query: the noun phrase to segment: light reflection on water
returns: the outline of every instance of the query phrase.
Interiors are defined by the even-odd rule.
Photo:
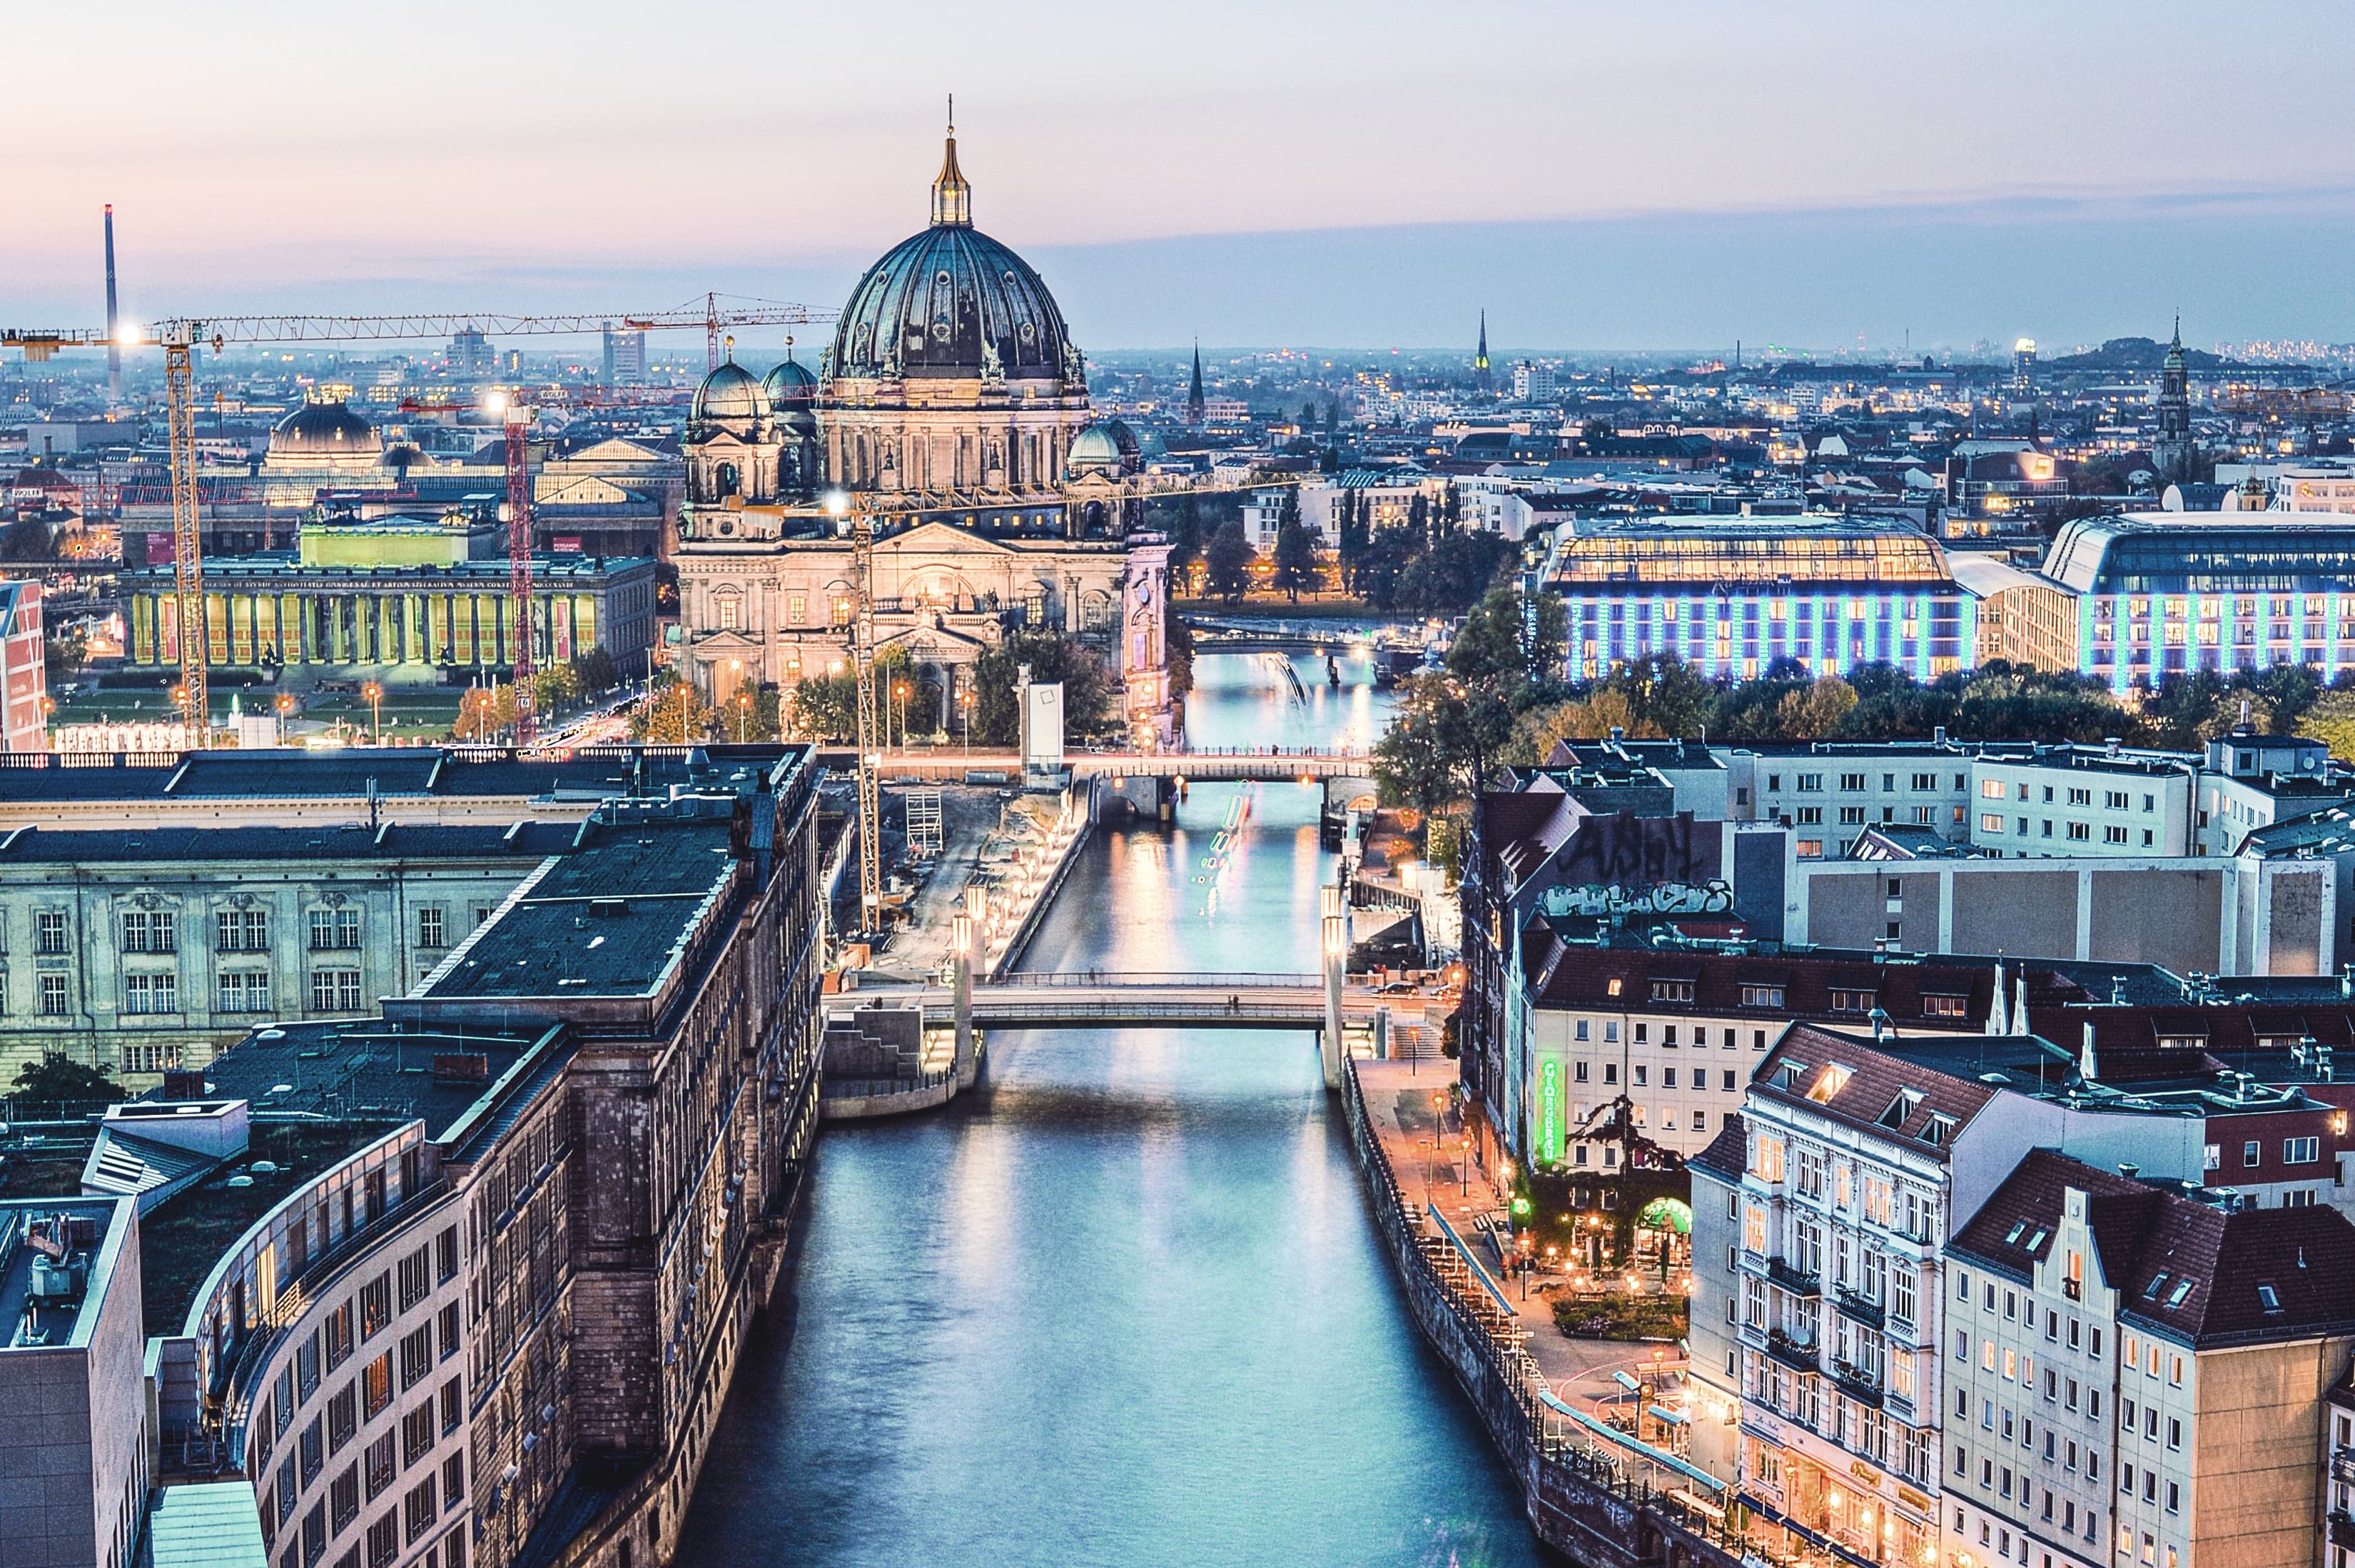
[[[1538,1561],[1515,1491],[1462,1399],[1406,1319],[1305,1034],[1216,1031],[1024,1031],[994,1038],[984,1088],[937,1115],[826,1133],[800,1257],[773,1317],[757,1329],[687,1521],[683,1563],[890,1564],[1529,1564]],[[1040,969],[1305,971],[1315,965],[1316,890],[1328,866],[1316,841],[1316,792],[1284,784],[1195,786],[1175,826],[1107,833],[1090,847],[1028,959]],[[1296,702],[1264,658],[1217,655],[1200,659],[1192,725],[1204,744],[1310,744],[1379,716],[1384,695],[1323,690],[1321,661],[1297,660],[1307,699]],[[1221,869],[1214,904],[1195,880],[1213,836],[1246,791],[1253,806]]]

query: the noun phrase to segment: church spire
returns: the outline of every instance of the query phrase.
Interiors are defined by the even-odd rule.
[[[954,98],[951,94],[943,165],[932,186],[932,222],[934,227],[948,226],[971,227],[970,187],[958,165],[954,121]]]
[[[1486,330],[1485,307],[1480,311],[1478,341],[1473,366],[1476,383],[1483,390],[1489,387],[1491,380],[1491,368]]]
[[[1206,401],[1199,342],[1198,338],[1194,345],[1188,405],[1188,421],[1199,426],[1205,420]]]

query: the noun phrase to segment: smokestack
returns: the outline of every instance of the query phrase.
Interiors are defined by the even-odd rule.
[[[118,338],[118,302],[112,206],[109,202],[104,208],[104,243],[106,326],[108,340],[108,366],[110,407],[119,406],[123,400],[121,347]]]

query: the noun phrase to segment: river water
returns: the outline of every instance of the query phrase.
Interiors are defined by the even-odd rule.
[[[1341,1120],[1322,1089],[1312,1036],[1277,1032],[1028,1031],[994,1035],[982,1087],[940,1114],[824,1134],[798,1264],[749,1348],[687,1522],[682,1563],[906,1564],[1533,1564],[1540,1559],[1511,1481],[1444,1368],[1417,1338],[1365,1209]],[[1330,868],[1316,841],[1316,792],[1279,784],[1194,787],[1174,827],[1103,833],[1087,850],[1027,960],[1036,969],[1306,971],[1315,967],[1316,891]],[[1362,661],[1343,661],[1344,687],[1329,689],[1321,659],[1296,658],[1297,695],[1267,655],[1202,657],[1188,726],[1196,745],[1307,744],[1372,738],[1387,707]]]

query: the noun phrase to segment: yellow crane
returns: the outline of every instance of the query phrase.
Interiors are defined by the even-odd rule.
[[[637,332],[702,328],[713,343],[723,327],[813,324],[832,319],[834,313],[778,302],[722,303],[722,296],[709,293],[698,303],[664,311],[555,315],[482,313],[346,315],[302,314],[172,317],[149,325],[120,324],[115,331],[0,327],[0,349],[16,348],[31,362],[46,361],[58,352],[80,348],[161,347],[165,357],[169,468],[175,533],[175,605],[181,677],[176,693],[190,746],[202,747],[210,738],[208,680],[208,623],[205,613],[195,447],[193,350],[203,345],[218,353],[230,345],[332,343],[447,338],[467,330],[488,336],[590,335],[621,325]],[[519,677],[528,679],[531,640],[528,559],[530,533],[527,494],[514,484],[514,432],[510,432],[510,552],[521,551],[511,587]],[[519,740],[529,742],[528,699],[518,689]]]

